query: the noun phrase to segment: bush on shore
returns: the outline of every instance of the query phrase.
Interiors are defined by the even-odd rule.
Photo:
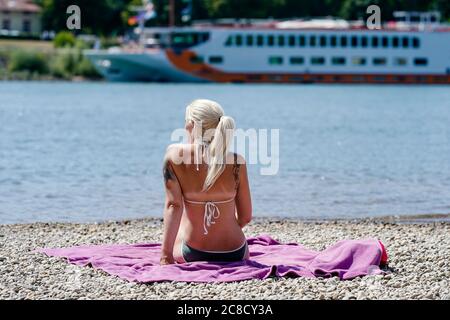
[[[57,48],[65,48],[74,47],[76,42],[76,39],[74,35],[70,32],[66,31],[60,31],[55,37],[53,41],[54,47]]]
[[[62,51],[54,57],[54,61],[50,65],[52,75],[57,78],[66,79],[70,79],[76,76],[82,77],[90,79],[98,79],[101,77],[95,69],[92,64],[88,59],[83,56],[80,50],[72,50],[68,51]]]
[[[8,69],[10,72],[23,71],[27,71],[31,73],[43,74],[47,74],[49,69],[46,59],[43,53],[26,51],[14,51],[11,55],[10,60],[8,65]]]
[[[87,58],[83,56],[81,49],[61,49],[50,52],[42,52],[30,50],[16,49],[11,50],[0,50],[0,78],[13,79],[59,79],[70,80],[76,77],[80,77],[95,80],[100,79],[101,75],[97,72],[92,64]]]

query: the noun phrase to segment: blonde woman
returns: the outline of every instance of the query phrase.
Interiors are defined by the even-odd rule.
[[[252,208],[246,164],[242,157],[228,151],[235,126],[233,118],[225,115],[221,106],[212,100],[194,100],[186,109],[186,121],[185,126],[190,144],[169,145],[165,156],[163,168],[166,196],[164,211],[164,230],[160,264],[182,263],[196,261],[230,262],[247,259],[249,255],[247,244],[242,228],[250,222],[252,215]]]

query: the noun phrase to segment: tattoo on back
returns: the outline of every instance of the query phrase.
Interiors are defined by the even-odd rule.
[[[234,154],[234,158],[233,173],[235,180],[235,188],[237,191],[239,184],[239,176],[240,164],[238,163],[237,154]]]
[[[166,161],[163,168],[163,173],[164,179],[166,183],[170,180],[174,180],[175,179],[175,175],[168,161]]]

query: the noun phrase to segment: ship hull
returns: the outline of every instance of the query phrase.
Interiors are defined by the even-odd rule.
[[[154,54],[144,53],[122,53],[124,52],[111,53],[107,51],[97,50],[89,50],[85,52],[86,57],[91,61],[97,70],[106,80],[114,82],[205,82],[205,79],[198,78],[179,70],[177,70],[170,65],[165,58],[158,53]]]
[[[339,73],[235,73],[216,74],[210,73],[203,75],[194,76],[181,70],[178,70],[169,64],[158,63],[152,60],[155,59],[144,54],[138,58],[131,55],[116,55],[112,56],[104,53],[92,53],[87,56],[94,64],[101,75],[107,80],[113,82],[172,82],[203,83],[207,82],[228,83],[293,83],[311,84],[315,83],[334,84],[362,84],[366,83],[373,84],[450,84],[450,75],[434,74],[422,74],[418,75],[408,74],[399,74]],[[101,64],[105,61],[110,61],[110,66],[105,66]]]

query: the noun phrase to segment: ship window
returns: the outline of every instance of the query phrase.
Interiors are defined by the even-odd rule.
[[[377,82],[384,82],[386,81],[386,77],[384,76],[374,76],[372,79]]]
[[[352,79],[354,82],[364,82],[366,81],[366,77],[364,76],[353,76]]]
[[[263,46],[264,41],[264,37],[261,35],[257,35],[256,42],[257,42],[257,46]]]
[[[279,65],[283,64],[283,57],[279,56],[270,56],[268,60],[269,64],[274,65]]]
[[[198,34],[194,33],[178,32],[177,32],[170,34],[170,36],[171,42],[174,47],[188,47],[194,45],[198,43]]]
[[[209,59],[209,63],[214,64],[222,64],[223,62],[223,57],[221,56],[210,56]]]
[[[311,47],[315,47],[316,45],[316,36],[310,36],[309,41],[309,43]]]
[[[341,41],[341,47],[347,47],[347,37],[345,36],[341,36],[340,43]]]
[[[186,33],[182,33],[180,34],[174,34],[174,40],[177,36],[180,38],[180,42],[183,42],[191,44],[194,43],[194,44],[201,43],[201,35],[196,33],[190,34]],[[174,41],[176,41],[175,39]]]
[[[193,56],[190,58],[190,62],[194,64],[200,64],[204,62],[204,60],[202,56]]]
[[[336,36],[331,36],[330,39],[330,43],[331,47],[336,47],[337,43],[337,39]]]
[[[268,46],[274,46],[274,37],[273,35],[269,35],[267,39]]]
[[[292,57],[290,57],[290,64],[296,65],[300,65],[304,64],[304,57],[294,56]]]
[[[364,37],[361,37],[361,46],[365,48],[366,46],[367,48],[368,42],[368,38],[366,36],[362,36]]]
[[[411,14],[410,18],[410,22],[417,23],[421,22],[420,21],[420,15],[418,13],[414,13],[412,14]]]
[[[399,46],[399,38],[397,37],[393,37],[392,40],[392,45],[395,49],[396,48]]]
[[[226,45],[227,47],[232,45],[233,43],[233,38],[232,36],[228,36],[228,37],[225,43],[225,47]]]
[[[379,44],[379,38],[375,36],[373,37],[372,38],[372,47],[377,48]]]
[[[403,37],[402,40],[402,44],[403,48],[408,48],[409,46],[409,38],[407,37]]]
[[[249,34],[245,36],[245,44],[249,47],[253,46],[253,36],[250,34]]]
[[[253,46],[254,40],[253,35],[247,35],[246,38],[246,45],[249,46]]]
[[[290,76],[290,80],[293,81],[302,81],[304,80],[303,76],[299,76],[295,75],[294,76]]]
[[[187,41],[192,41],[192,42],[197,44],[197,43],[201,42],[199,40],[199,34],[194,33],[192,36],[193,37],[189,40]]]
[[[388,47],[389,43],[388,42],[388,37],[384,36],[382,38],[382,45],[384,48]]]
[[[305,36],[301,35],[300,37],[299,35],[299,44],[302,48],[303,47],[306,45],[306,41]]]
[[[180,33],[182,34],[174,34],[173,37],[173,44],[178,45],[176,44],[185,45],[190,45],[198,43],[198,36],[195,34],[186,34]]]
[[[353,47],[357,47],[358,45],[358,40],[357,36],[352,36],[351,39],[351,46]]]
[[[321,47],[325,47],[327,44],[327,40],[326,36],[320,36],[320,45]]]
[[[383,57],[376,57],[374,58],[373,59],[373,64],[378,66],[382,65],[386,65],[387,61],[387,59]]]
[[[288,39],[289,45],[289,46],[294,47],[296,44],[296,39],[294,35],[290,35]]]
[[[314,65],[321,65],[325,64],[325,58],[323,57],[311,57],[311,64]]]
[[[402,57],[398,57],[394,59],[394,65],[400,66],[404,66],[407,65],[407,59]]]
[[[335,65],[345,65],[346,61],[346,58],[344,57],[333,57],[332,60],[332,64]]]
[[[203,33],[200,35],[202,35],[201,37],[203,42],[207,42],[209,40],[210,36],[210,34],[208,33]]]
[[[422,76],[417,76],[416,79],[417,82],[426,82],[426,77]]]
[[[404,82],[406,80],[405,76],[393,76],[393,80],[399,82]]]
[[[179,47],[184,48],[199,44],[206,41],[210,38],[208,33],[201,33],[179,32],[174,32],[169,35],[171,45],[175,47]],[[231,45],[231,41],[229,37],[224,45]]]
[[[366,58],[362,57],[353,57],[352,60],[352,64],[355,65],[365,65],[366,63]]]
[[[283,35],[279,35],[278,38],[278,46],[283,47],[285,44],[285,37]]]
[[[188,47],[207,41],[209,38],[209,33],[202,32],[202,33],[180,32],[169,33],[170,41],[171,45],[175,47]],[[231,42],[227,38],[227,42],[231,45]]]
[[[417,66],[426,66],[428,64],[428,60],[425,58],[415,58],[414,60],[414,64]]]
[[[235,42],[237,47],[238,46],[242,46],[243,38],[242,40],[242,35],[236,35]]]
[[[412,39],[412,44],[414,48],[419,48],[420,46],[420,42],[419,38],[415,37]]]
[[[116,74],[116,75],[121,73],[121,70],[116,68],[109,68],[108,70],[107,68],[107,73],[112,74]]]
[[[283,76],[279,75],[269,75],[268,77],[270,81],[274,82],[278,82],[283,81]]]
[[[247,77],[248,80],[253,80],[253,81],[257,80],[261,80],[262,76],[261,78],[261,75],[257,74],[249,74]]]

